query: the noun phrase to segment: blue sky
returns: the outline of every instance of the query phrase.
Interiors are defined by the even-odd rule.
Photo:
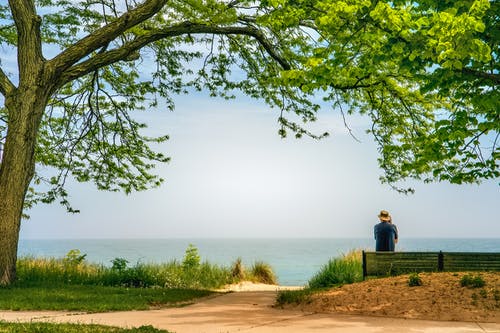
[[[90,184],[70,184],[70,192],[73,205],[82,211],[79,215],[68,214],[58,205],[40,205],[30,211],[31,219],[22,222],[21,238],[134,238],[305,237],[372,237],[372,228],[381,209],[389,210],[400,231],[400,237],[487,237],[491,238],[500,237],[500,188],[496,180],[477,185],[425,184],[412,181],[406,184],[415,188],[417,193],[407,196],[397,193],[379,182],[380,171],[377,165],[377,151],[372,138],[364,133],[369,123],[358,115],[348,118],[349,125],[362,142],[356,142],[348,133],[338,112],[326,109],[322,111],[318,121],[311,127],[319,132],[330,131],[331,137],[320,141],[305,138],[298,140],[293,138],[281,139],[278,135],[277,112],[256,101],[241,97],[231,101],[208,98],[201,93],[178,97],[176,111],[152,111],[139,113],[135,116],[149,124],[149,133],[157,135],[169,134],[171,139],[157,148],[173,158],[169,164],[160,166],[157,171],[166,181],[160,188],[129,195],[96,191]]]

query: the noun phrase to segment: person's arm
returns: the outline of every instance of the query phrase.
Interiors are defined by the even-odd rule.
[[[393,225],[394,230],[395,234],[395,237],[394,242],[397,243],[398,241],[398,230],[396,226],[397,225]]]

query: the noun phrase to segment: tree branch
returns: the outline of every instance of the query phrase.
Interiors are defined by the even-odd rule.
[[[25,81],[32,82],[37,81],[39,78],[33,75],[40,66],[44,60],[42,53],[42,44],[40,32],[41,17],[37,15],[33,0],[9,0],[9,4],[14,22],[16,27],[18,39],[17,45],[19,72],[19,85],[22,85]]]
[[[1,68],[0,70],[0,93],[5,97],[13,92],[16,88],[14,85],[7,76]]]
[[[281,65],[286,70],[291,68],[290,64],[282,57],[277,53],[275,48],[261,31],[253,27],[226,27],[210,26],[202,24],[196,24],[189,22],[185,22],[180,24],[139,36],[132,41],[116,49],[110,50],[96,55],[89,59],[70,68],[63,73],[58,83],[62,85],[75,79],[83,76],[97,69],[128,58],[128,57],[148,44],[161,39],[178,36],[186,34],[203,34],[205,33],[223,35],[246,35],[255,38],[271,57]]]
[[[461,71],[462,73],[474,76],[474,77],[486,79],[491,81],[496,85],[500,84],[500,74],[496,74],[478,71],[473,69],[467,68],[463,68]]]
[[[148,19],[160,11],[169,0],[146,0],[144,3],[129,11],[118,18],[114,21],[93,32],[68,48],[49,62],[49,66],[51,66],[56,73],[62,73],[79,61],[98,49],[105,46],[115,39],[121,34],[130,28]]]

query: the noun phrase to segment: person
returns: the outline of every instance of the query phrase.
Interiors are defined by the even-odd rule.
[[[398,232],[396,226],[391,223],[392,219],[388,211],[382,210],[378,216],[380,222],[374,226],[374,234],[376,242],[376,251],[395,251],[395,244],[398,238]]]

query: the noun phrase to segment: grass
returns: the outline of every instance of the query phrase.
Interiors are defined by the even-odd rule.
[[[76,250],[72,250],[63,258],[39,258],[29,257],[19,258],[17,262],[17,281],[8,287],[0,287],[0,309],[17,310],[63,310],[92,312],[142,310],[158,307],[174,306],[189,303],[195,299],[213,294],[213,290],[244,279],[258,280],[259,282],[276,283],[276,278],[270,266],[263,263],[256,263],[248,274],[235,274],[234,269],[208,263],[201,263],[197,250],[194,246],[190,245],[182,262],[173,261],[163,264],[137,264],[128,268],[128,261],[123,258],[114,258],[111,267],[85,262],[85,255]],[[239,269],[244,270],[239,259]]]
[[[332,259],[325,265],[310,279],[306,287],[302,290],[285,290],[278,293],[276,304],[280,306],[287,304],[296,304],[307,303],[314,292],[336,286],[358,282],[362,281],[362,263],[361,250],[352,251],[338,258]]]
[[[195,299],[213,294],[213,292],[206,290],[153,288],[133,288],[98,286],[72,285],[49,285],[42,287],[22,287],[0,288],[0,309],[7,310],[61,310],[95,312],[139,310],[145,310],[155,307],[161,307],[174,306],[191,302]]]
[[[150,326],[143,326],[136,328],[127,329],[107,326],[97,325],[67,324],[41,323],[8,323],[0,321],[0,333],[78,333],[169,333],[165,330],[160,330]]]
[[[327,264],[322,267],[320,271],[309,280],[308,285],[309,289],[322,289],[345,284],[349,284],[362,281],[363,277],[362,272],[362,266],[361,251],[352,251],[339,258],[331,259]]]

